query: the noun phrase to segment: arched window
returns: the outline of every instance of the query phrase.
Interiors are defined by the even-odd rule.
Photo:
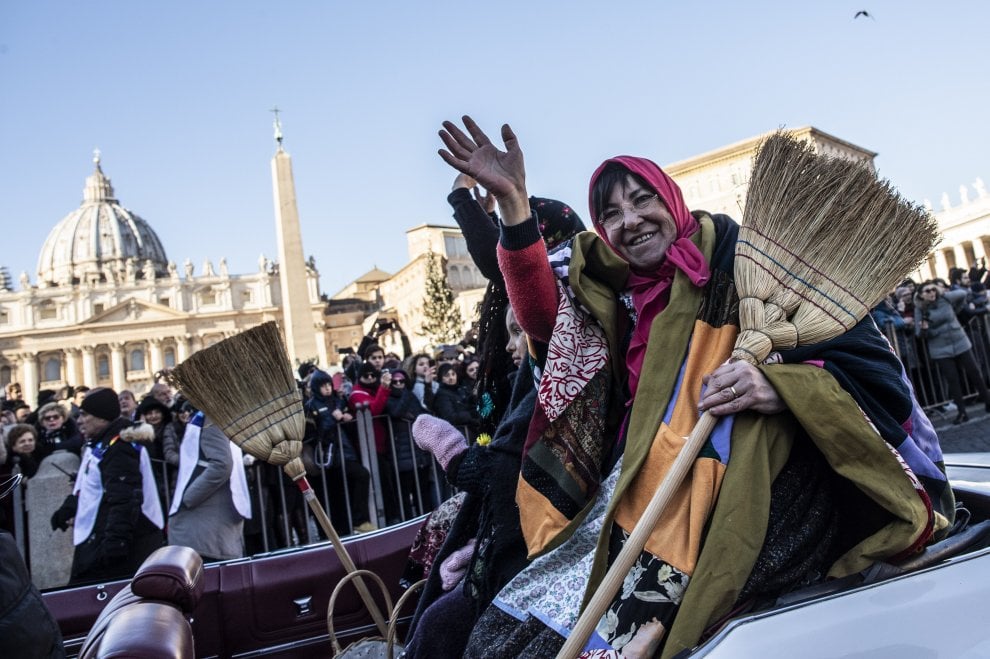
[[[61,362],[59,358],[55,357],[49,357],[44,364],[44,381],[57,381],[61,380]]]
[[[144,350],[137,348],[130,351],[129,356],[129,370],[134,371],[143,371],[145,368]]]
[[[164,363],[165,367],[171,368],[176,365],[176,353],[174,348],[169,347],[164,349]]]
[[[110,375],[110,365],[109,356],[102,354],[97,357],[97,374],[99,378],[108,378]]]

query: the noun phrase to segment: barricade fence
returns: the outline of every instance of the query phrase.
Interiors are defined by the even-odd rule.
[[[948,394],[948,390],[937,361],[930,358],[926,339],[915,336],[913,327],[897,328],[890,321],[881,328],[905,368],[922,408],[931,416],[954,415],[953,403]],[[969,320],[963,327],[972,344],[973,355],[985,383],[990,387],[990,328],[985,315],[978,315]],[[978,396],[976,386],[966,378],[965,373],[959,373],[962,380],[964,397],[967,402]]]
[[[409,520],[429,512],[453,493],[442,470],[430,454],[416,447],[412,437],[411,422],[384,416],[373,417],[367,407],[357,410],[353,421],[337,425],[331,437],[305,441],[303,460],[307,467],[307,477],[339,535],[344,536]],[[295,484],[276,466],[257,461],[245,466],[253,516],[244,523],[245,556],[326,540],[323,532]],[[30,567],[30,547],[23,546],[28,524],[49,525],[49,519],[33,519],[25,508],[24,488],[30,488],[30,479],[24,479],[14,496],[13,529]],[[166,525],[175,485],[176,467],[161,460],[152,459]],[[349,442],[360,460],[346,460],[344,442]],[[376,443],[376,428],[381,435]],[[469,430],[462,428],[466,438]]]
[[[429,512],[453,493],[434,457],[417,448],[412,438],[411,422],[384,416],[373,417],[366,406],[357,410],[354,420],[337,425],[330,437],[305,441],[303,456],[309,480],[340,537],[408,520]],[[245,467],[252,505],[252,518],[244,522],[245,556],[263,553],[326,539],[295,484],[276,466],[258,461]],[[890,323],[881,328],[907,372],[920,404],[931,417],[946,416],[955,413],[937,362],[930,358],[926,340],[914,336],[913,328],[896,328]],[[986,383],[990,385],[990,325],[984,316],[976,316],[964,325],[971,342],[974,358]],[[31,525],[49,525],[48,519],[32,519],[25,507],[25,488],[30,488],[30,480],[23,480],[12,497],[13,519],[10,525],[30,567],[30,547],[24,542]],[[152,460],[166,520],[175,484],[176,468],[160,460]],[[964,395],[967,401],[977,396],[977,389],[963,376]],[[359,460],[346,459],[344,442],[349,442]],[[470,436],[467,428],[461,428],[466,438]]]

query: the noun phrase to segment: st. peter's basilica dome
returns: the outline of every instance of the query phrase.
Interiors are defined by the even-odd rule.
[[[168,263],[165,252],[158,237],[147,222],[118,203],[109,179],[103,174],[97,152],[94,173],[87,178],[82,205],[58,223],[50,233],[43,246],[38,260],[38,283],[42,286],[53,286],[77,284],[83,282],[94,283],[102,281],[114,283],[134,279],[147,279],[165,275]]]

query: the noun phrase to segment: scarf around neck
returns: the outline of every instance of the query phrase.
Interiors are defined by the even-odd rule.
[[[688,210],[679,187],[660,167],[648,159],[630,156],[617,156],[602,163],[592,176],[589,191],[589,207],[595,230],[611,249],[622,256],[610,241],[595,212],[592,192],[599,177],[609,164],[615,163],[643,179],[659,196],[674,220],[678,236],[667,250],[665,259],[657,271],[645,273],[630,270],[627,286],[636,315],[636,323],[626,356],[626,364],[629,374],[630,403],[635,396],[651,327],[656,316],[665,309],[669,300],[671,287],[677,271],[683,272],[695,286],[704,286],[710,278],[710,270],[701,252],[689,238],[699,229],[699,224]]]

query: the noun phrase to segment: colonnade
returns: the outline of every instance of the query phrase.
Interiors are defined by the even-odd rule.
[[[166,365],[165,351],[174,348],[174,363],[179,363],[188,357],[192,349],[192,336],[187,334],[168,338],[153,338],[142,341],[112,342],[63,348],[59,350],[25,351],[18,352],[8,359],[13,367],[12,379],[21,383],[25,401],[34,408],[37,403],[37,392],[44,379],[44,363],[53,358],[59,359],[59,381],[72,385],[84,385],[92,387],[105,383],[117,390],[128,388],[128,354],[136,349],[143,350],[145,360],[141,380],[149,379]],[[101,356],[108,359],[108,372],[101,376],[99,363]]]

